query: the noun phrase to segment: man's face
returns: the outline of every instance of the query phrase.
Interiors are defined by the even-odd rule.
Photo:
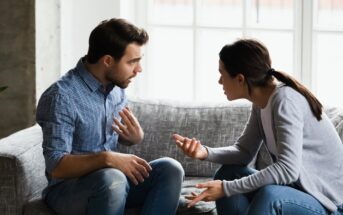
[[[114,63],[109,67],[107,72],[106,73],[106,79],[110,82],[121,88],[126,88],[134,77],[140,72],[142,71],[141,64],[140,66],[140,61],[142,57],[141,52],[141,47],[139,44],[135,43],[130,43],[126,48],[123,57],[118,61],[114,61]]]

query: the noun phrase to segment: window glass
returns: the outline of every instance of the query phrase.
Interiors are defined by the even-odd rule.
[[[147,60],[146,78],[148,76],[149,90],[147,96],[154,98],[162,99],[186,101],[192,100],[193,96],[193,34],[191,29],[175,28],[169,28],[155,27],[150,32],[150,37],[152,42],[148,45]]]
[[[341,0],[314,0],[314,13],[313,19],[314,27],[318,29],[318,28],[331,29],[338,29],[343,30],[343,1]]]
[[[243,11],[242,7],[243,1],[239,0],[198,0],[196,9],[197,13],[197,24],[203,26],[229,27],[241,27],[243,19]]]
[[[193,22],[193,0],[149,0],[148,9],[148,19],[149,23],[153,24],[172,25],[191,25]]]
[[[293,11],[293,0],[252,0],[248,1],[247,8],[247,15],[248,25],[252,27],[275,28],[289,29],[293,27],[294,16]]]
[[[342,83],[343,77],[343,72],[342,70],[343,66],[342,55],[334,50],[343,50],[343,35],[337,34],[321,33],[316,36],[316,45],[314,50],[314,54],[313,69],[316,76],[316,87],[317,95],[322,103],[325,105],[334,105],[343,107],[343,101],[342,97],[343,87]]]
[[[202,29],[197,32],[198,36],[197,43],[196,42],[198,48],[196,54],[196,77],[197,83],[196,92],[196,100],[203,102],[207,101],[211,102],[222,101],[226,101],[226,97],[223,93],[222,86],[218,84],[219,77],[220,77],[218,69],[219,53],[222,47],[227,44],[235,41],[242,36],[240,31],[216,30],[207,29],[205,30]]]
[[[249,36],[254,38],[258,38],[258,40],[262,42],[267,48],[269,52],[272,62],[272,67],[276,70],[284,71],[290,74],[294,74],[293,67],[293,33],[289,32],[267,31],[256,31],[254,32],[249,32]]]

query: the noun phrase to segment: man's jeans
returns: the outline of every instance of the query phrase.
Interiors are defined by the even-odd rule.
[[[328,215],[331,213],[323,207],[314,197],[302,191],[291,186],[273,185],[267,185],[257,190],[257,191],[245,194],[239,194],[228,197],[224,197],[216,201],[218,215],[244,215],[318,215]],[[243,166],[227,165],[223,165],[216,173],[214,178],[220,180],[232,180],[253,174],[256,170]],[[336,212],[331,214],[338,215],[343,214],[341,207]]]
[[[107,168],[99,170],[77,179],[67,180],[53,187],[48,193],[46,199],[47,204],[58,214],[78,215],[85,214],[118,215],[124,214],[125,208],[141,207],[141,214],[147,214],[152,215],[156,214],[175,215],[178,205],[184,173],[183,169],[180,163],[170,158],[162,158],[150,162],[152,169],[145,181],[135,186],[121,171],[111,168]]]

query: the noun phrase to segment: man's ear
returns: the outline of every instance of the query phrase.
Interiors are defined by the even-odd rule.
[[[101,57],[101,60],[103,64],[107,67],[113,66],[112,65],[114,62],[114,58],[111,56],[109,55],[105,55]]]

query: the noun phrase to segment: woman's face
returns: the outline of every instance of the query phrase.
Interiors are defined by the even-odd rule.
[[[226,70],[224,65],[220,59],[219,61],[219,67],[220,77],[218,83],[223,86],[224,93],[229,101],[237,99],[243,98],[244,75],[238,74],[236,77],[232,78]]]

